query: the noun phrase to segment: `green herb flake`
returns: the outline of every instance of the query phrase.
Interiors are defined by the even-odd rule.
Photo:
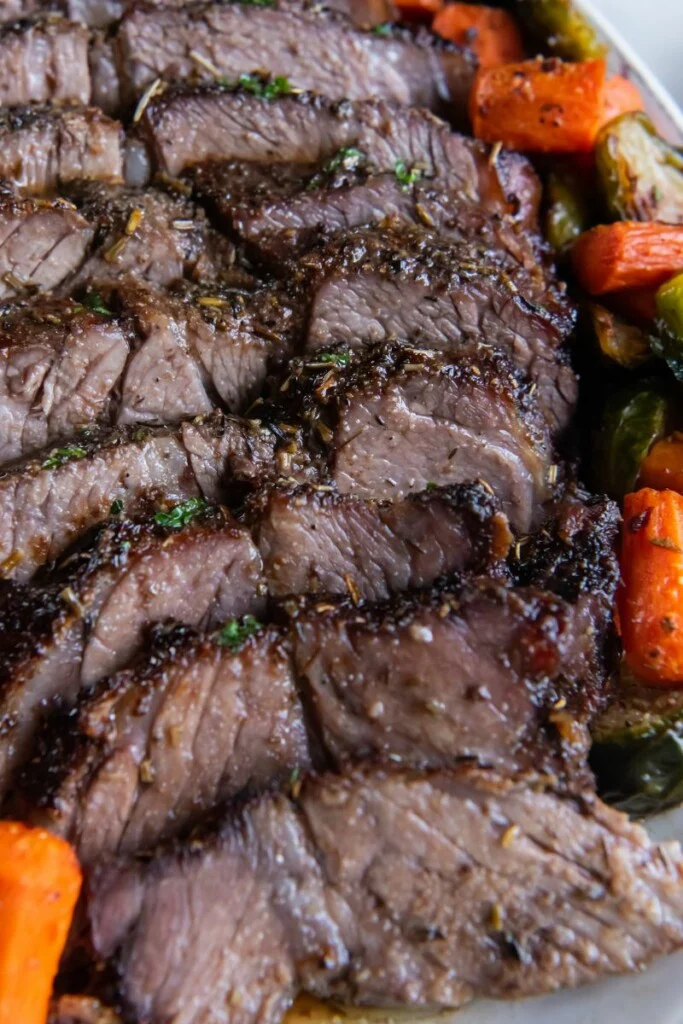
[[[423,177],[424,173],[422,169],[416,166],[408,167],[405,161],[400,160],[395,163],[394,173],[397,180],[402,186],[403,190],[406,191]]]
[[[278,76],[272,79],[256,74],[241,74],[235,85],[252,94],[269,100],[291,94],[293,90],[289,80],[283,76]],[[224,80],[220,80],[225,84],[229,84]]]
[[[323,352],[316,356],[316,360],[321,363],[344,367],[348,366],[350,362],[350,355],[347,353],[331,353]]]
[[[167,512],[161,511],[155,514],[154,521],[157,525],[167,528],[174,529],[179,529],[186,526],[205,511],[208,506],[206,501],[202,498],[192,498],[176,506]]]
[[[437,490],[439,485],[436,482],[432,481],[428,481],[426,485],[426,491],[431,492]]]
[[[112,504],[110,508],[110,515],[115,516],[119,515],[123,511],[124,505],[123,501],[120,499],[116,499]]]
[[[80,459],[87,455],[86,450],[78,446],[71,446],[66,448],[56,449],[42,464],[42,469],[54,469],[58,468],[66,463]]]
[[[341,149],[326,161],[323,165],[323,170],[328,173],[339,169],[350,170],[356,170],[360,164],[364,163],[366,159],[365,153],[356,147],[346,147]]]
[[[386,37],[391,35],[393,30],[393,26],[391,22],[385,22],[377,25],[372,28],[373,34],[380,36]]]
[[[682,553],[680,547],[673,541],[669,538],[663,537],[665,538],[652,538],[650,542],[654,546],[678,553]]]
[[[260,629],[262,624],[252,615],[247,615],[240,619],[233,619],[226,623],[218,633],[216,637],[216,642],[221,646],[225,646],[232,650],[238,650],[246,640]]]
[[[89,310],[104,316],[113,317],[114,313],[106,306],[102,298],[102,296],[95,292],[86,295],[83,300],[83,305]]]

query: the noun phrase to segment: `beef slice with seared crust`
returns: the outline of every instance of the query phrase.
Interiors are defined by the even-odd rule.
[[[30,753],[30,744],[40,720],[57,703],[72,705],[82,687],[90,686],[125,665],[142,642],[149,625],[171,619],[197,626],[217,625],[232,616],[261,611],[264,599],[260,557],[247,532],[239,528],[222,512],[208,512],[190,525],[178,529],[159,525],[157,516],[149,521],[115,523],[105,528],[91,547],[77,552],[42,585],[31,588],[16,587],[5,596],[0,613],[0,642],[2,649],[0,775],[1,790],[6,793],[14,772]]]
[[[679,843],[653,844],[642,829],[589,794],[584,797],[560,795],[540,779],[508,780],[470,768],[421,774],[368,768],[339,777],[321,777],[305,784],[296,802],[270,795],[228,816],[220,832],[192,846],[163,852],[150,862],[111,863],[91,880],[90,918],[95,949],[101,957],[115,956],[119,992],[130,1013],[153,1024],[187,1017],[214,1024],[228,1017],[232,1024],[276,1024],[299,990],[342,1002],[376,1006],[458,1007],[477,995],[508,999],[540,994],[632,970],[683,945],[683,860]]]

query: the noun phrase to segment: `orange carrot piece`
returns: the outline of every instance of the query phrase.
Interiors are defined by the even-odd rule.
[[[0,1024],[45,1024],[52,987],[81,886],[81,872],[73,850],[64,840],[42,829],[28,827],[16,822],[0,821]]]
[[[600,225],[586,232],[577,239],[572,250],[573,267],[580,284],[590,295],[600,295],[632,288],[655,288],[683,269],[683,226],[669,225],[653,222],[635,222],[623,221],[608,225]]]
[[[625,496],[621,564],[623,582],[618,601],[621,632],[627,662],[637,676],[651,683],[662,686],[683,685],[683,496],[671,490],[658,491],[646,488]]]
[[[501,142],[509,148],[528,152],[573,153],[592,151],[598,130],[603,122],[606,69],[604,60],[573,63],[563,62],[555,58],[538,59],[478,70],[470,98],[470,115],[475,136],[489,142]]]
[[[487,68],[522,60],[524,56],[522,37],[515,18],[508,12],[499,8],[463,3],[450,3],[435,18],[432,24],[432,31],[462,46],[469,47],[477,56],[480,67]]]
[[[674,434],[655,443],[641,465],[639,480],[643,487],[659,490],[669,489],[683,495],[683,434],[676,432]]]
[[[619,75],[615,75],[606,82],[603,117],[603,125],[608,123],[615,118],[626,113],[645,110],[644,101],[639,89],[631,80]]]
[[[426,22],[431,22],[432,17],[442,9],[444,0],[394,0],[394,5],[397,9],[402,19],[409,20],[414,20]]]

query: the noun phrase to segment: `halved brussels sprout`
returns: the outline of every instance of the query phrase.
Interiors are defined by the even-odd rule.
[[[546,240],[559,252],[563,251],[582,233],[590,227],[592,223],[590,205],[586,199],[586,192],[579,177],[567,168],[556,168],[547,174],[545,190],[546,207],[544,227]]]
[[[656,325],[656,332],[650,339],[651,348],[654,354],[664,359],[678,381],[683,383],[683,274],[680,274],[664,284],[658,291],[656,297],[657,316]]]
[[[665,434],[668,408],[666,400],[655,384],[644,383],[639,387],[622,390],[610,397],[604,411],[596,454],[598,461],[595,468],[596,482],[615,498],[620,498],[634,489],[639,474],[641,463],[654,443]]]
[[[596,303],[590,303],[589,310],[594,334],[601,354],[608,360],[626,369],[634,369],[652,357],[649,339],[642,329],[626,322],[606,308]]]
[[[599,40],[594,28],[574,6],[571,0],[517,0],[516,10],[526,27],[539,44],[543,44],[545,49],[555,55],[568,60],[579,61],[594,59],[605,56],[606,48]]]
[[[660,137],[646,114],[637,112],[622,115],[609,123],[599,134],[596,145],[596,156],[598,172],[610,214],[617,219],[643,221],[655,220],[675,224],[683,223],[683,154]]]

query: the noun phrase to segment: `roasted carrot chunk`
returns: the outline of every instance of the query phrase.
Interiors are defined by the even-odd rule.
[[[676,432],[670,436],[659,441],[654,445],[641,465],[640,474],[640,482],[644,487],[659,490],[671,489],[683,495],[683,434]]]
[[[624,504],[624,522],[622,534],[622,586],[619,597],[619,615],[621,632],[626,658],[632,671],[642,679],[660,686],[683,686],[683,496],[671,490],[658,491],[646,488],[626,496]]]
[[[656,223],[622,221],[609,225],[601,225],[586,232],[577,239],[572,249],[572,261],[578,281],[589,294],[600,295],[632,288],[655,288],[683,268],[683,226]]]
[[[631,80],[619,75],[615,75],[606,82],[605,91],[603,117],[603,125],[624,114],[645,110],[643,98],[637,86]]]
[[[479,70],[471,93],[470,114],[475,136],[489,142],[501,142],[509,148],[529,152],[576,153],[592,151],[598,130],[603,122],[606,69],[604,60],[568,64],[555,58],[539,59]]]
[[[81,872],[73,850],[65,841],[43,830],[8,821],[0,823],[0,1024],[45,1024],[52,985],[67,936],[81,884]]]
[[[513,16],[500,8],[464,3],[450,3],[434,19],[432,26],[434,32],[460,45],[469,47],[477,56],[480,67],[487,68],[522,60],[524,55],[523,43],[517,23]]]
[[[610,295],[605,295],[603,301],[620,315],[642,327],[649,327],[657,315],[656,302],[657,287],[646,287],[617,292]]]

